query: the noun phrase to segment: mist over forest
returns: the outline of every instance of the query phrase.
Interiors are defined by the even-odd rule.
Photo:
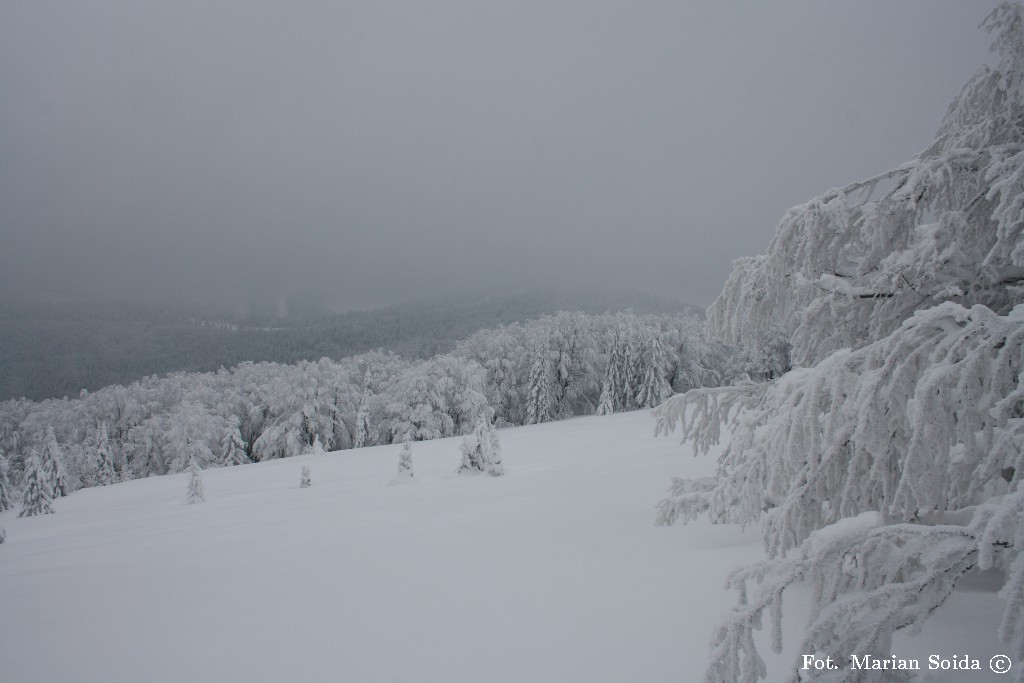
[[[289,363],[324,358],[340,359],[380,348],[410,359],[422,359],[453,350],[456,344],[480,329],[527,321],[562,310],[596,313],[631,310],[637,313],[703,313],[698,309],[668,297],[632,292],[535,291],[476,298],[470,296],[426,299],[368,310],[331,314],[318,307],[291,308],[287,315],[237,316],[222,311],[140,303],[40,303],[0,307],[0,338],[4,338],[4,353],[0,354],[0,400],[23,397],[36,400],[78,395],[83,390],[92,391],[114,384],[128,384],[150,375],[174,372],[203,372],[232,367],[244,361]]]

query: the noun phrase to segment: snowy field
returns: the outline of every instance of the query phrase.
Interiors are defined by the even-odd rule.
[[[759,529],[699,524],[654,527],[655,507],[674,475],[699,476],[713,472],[713,458],[692,458],[675,436],[655,439],[653,418],[645,411],[500,430],[506,477],[457,477],[459,438],[413,444],[416,481],[390,486],[401,446],[376,447],[204,472],[206,504],[186,505],[187,473],[80,491],[55,503],[56,515],[18,519],[15,511],[0,514],[9,539],[0,548],[0,679],[8,683],[273,682],[518,682],[561,681],[634,683],[702,680],[712,628],[736,598],[721,586],[727,571],[738,564],[762,559]],[[993,633],[1003,605],[981,580],[954,596],[918,637],[895,644],[901,656],[968,655],[981,659],[984,672],[923,673],[926,681],[1009,680],[988,672],[989,657],[1002,651]],[[799,635],[792,632],[769,680],[785,680],[797,653]],[[787,599],[787,631],[804,626],[799,611],[805,593]],[[299,488],[302,465],[311,467],[312,488]]]

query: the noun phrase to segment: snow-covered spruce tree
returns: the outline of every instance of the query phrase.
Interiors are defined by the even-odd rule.
[[[536,343],[533,353],[533,359],[527,392],[527,424],[535,424],[550,421],[549,375],[550,375],[546,341],[541,340]]]
[[[797,581],[813,587],[812,611],[800,651],[847,662],[851,654],[887,657],[893,632],[925,621],[969,572],[994,568],[1006,579],[1001,594],[1007,603],[999,635],[1017,657],[1024,657],[1024,347],[1024,128],[1024,8],[1003,4],[986,19],[1001,59],[996,68],[979,71],[954,102],[934,144],[913,161],[885,175],[829,193],[787,213],[767,255],[739,261],[723,293],[709,311],[709,327],[750,348],[792,343],[793,360],[804,365],[771,382],[692,391],[656,409],[662,433],[681,423],[685,438],[700,452],[719,442],[721,428],[732,431],[713,478],[673,482],[671,496],[660,504],[659,523],[706,514],[715,522],[762,523],[767,561],[735,571],[728,580],[741,599],[715,632],[706,682],[753,682],[769,675],[752,637],[767,611],[774,650],[780,652],[783,593]],[[845,667],[814,676],[821,681],[873,680],[862,670]],[[877,194],[883,180],[892,186]]]
[[[412,457],[409,437],[403,440],[402,449],[400,453],[397,471],[398,478],[410,479],[414,477]]]
[[[356,417],[356,433],[354,445],[355,448],[362,448],[372,443],[371,435],[373,430],[369,420],[369,404],[371,397],[369,386],[365,385],[363,393],[359,405]]]
[[[52,502],[53,485],[46,469],[36,453],[32,452],[25,462],[23,501],[23,506],[18,517],[23,517],[53,513]]]
[[[504,472],[501,448],[496,429],[492,423],[486,419],[482,419],[478,426],[477,430],[480,434],[479,439],[485,467],[485,471],[492,476],[502,476]]]
[[[312,445],[308,449],[308,454],[315,455],[322,455],[326,453],[325,449],[321,443],[318,435],[314,437],[314,441]]]
[[[246,447],[241,435],[238,418],[234,417],[231,423],[225,431],[221,441],[221,465],[226,466],[242,465],[249,462],[249,458],[246,452]]]
[[[115,483],[117,479],[111,447],[109,441],[108,430],[105,422],[97,425],[96,436],[95,461],[94,465],[96,485],[103,486]]]
[[[0,513],[14,508],[14,504],[13,495],[9,477],[10,464],[3,450],[4,449],[0,449]]]
[[[311,485],[311,475],[309,466],[303,466],[301,472],[300,484],[300,488],[309,488]]]
[[[635,327],[629,330],[623,348],[623,370],[622,374],[623,408],[629,410],[637,407],[636,400],[637,390],[640,384],[642,377],[641,354],[640,349],[642,345],[640,329]]]
[[[642,378],[636,394],[636,402],[639,407],[653,408],[671,395],[671,388],[666,378],[668,361],[664,346],[657,335],[652,335],[647,344],[647,352],[643,358],[642,373]]]
[[[457,474],[486,472],[494,476],[504,475],[500,443],[495,429],[485,415],[481,415],[472,433],[464,436],[460,449],[463,455],[463,459]]]
[[[616,328],[611,344],[605,371],[601,387],[601,393],[597,410],[597,415],[607,415],[622,409],[623,404],[621,395],[624,384],[624,355],[620,328]]]
[[[205,502],[205,497],[201,473],[201,469],[195,457],[191,456],[188,461],[188,469],[190,474],[188,491],[187,495],[188,503],[193,504]]]
[[[51,486],[51,498],[55,499],[67,495],[69,491],[64,463],[64,454],[57,441],[53,428],[48,425],[42,449],[41,462]]]

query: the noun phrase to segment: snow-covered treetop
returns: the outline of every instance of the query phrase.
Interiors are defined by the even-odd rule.
[[[891,333],[916,310],[951,300],[966,307],[980,303],[1005,314],[1024,297],[1024,12],[1020,6],[1001,5],[983,23],[995,37],[993,49],[1000,56],[996,66],[980,69],[951,105],[932,145],[906,164],[869,179],[829,191],[786,212],[765,255],[738,259],[721,295],[708,310],[708,328],[728,342],[744,344],[754,354],[781,341],[792,343],[792,362],[811,366],[837,349],[860,346]]]

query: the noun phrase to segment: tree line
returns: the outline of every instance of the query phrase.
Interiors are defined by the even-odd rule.
[[[579,415],[653,407],[675,392],[730,382],[737,376],[766,377],[776,360],[741,354],[736,348],[705,337],[702,322],[687,315],[588,314],[563,312],[536,320],[479,331],[458,344],[454,351],[424,360],[407,360],[391,352],[377,351],[335,360],[327,358],[290,364],[245,362],[216,372],[171,374],[108,387],[75,399],[11,400],[0,403],[0,446],[5,454],[0,464],[14,493],[24,488],[27,458],[57,449],[68,491],[115,481],[185,471],[191,459],[203,467],[235,465],[304,454],[318,444],[329,451],[471,434],[481,416],[497,427],[537,423]]]

